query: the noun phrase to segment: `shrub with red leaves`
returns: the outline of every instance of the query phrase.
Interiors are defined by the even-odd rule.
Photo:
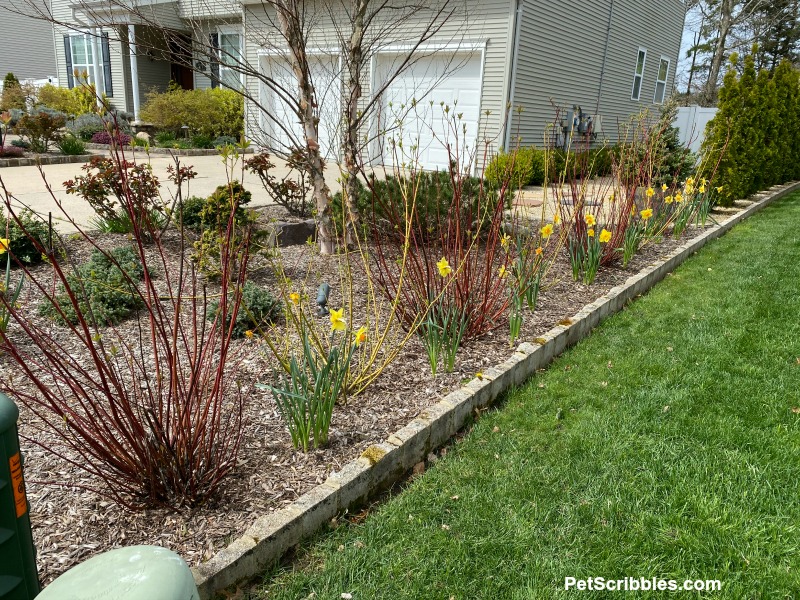
[[[0,158],[15,158],[22,157],[24,152],[24,148],[13,146],[0,146]]]
[[[112,142],[112,135],[106,131],[99,131],[92,136],[91,143],[110,145]],[[125,146],[130,144],[131,136],[120,132],[114,133],[113,139],[115,140],[116,144]]]

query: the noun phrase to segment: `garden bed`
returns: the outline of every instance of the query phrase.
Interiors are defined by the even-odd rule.
[[[200,508],[175,513],[160,509],[131,513],[89,489],[98,483],[50,452],[24,441],[28,492],[41,578],[44,583],[92,555],[120,545],[147,543],[163,545],[180,553],[192,566],[206,560],[251,526],[254,516],[280,510],[372,445],[381,441],[475,374],[504,360],[512,353],[506,325],[478,340],[467,343],[458,353],[455,372],[431,377],[425,350],[416,338],[410,341],[398,359],[367,390],[334,411],[329,446],[306,454],[295,452],[271,394],[253,388],[256,382],[269,382],[278,365],[257,338],[237,340],[231,352],[242,362],[239,375],[248,398],[246,432],[236,471],[226,479],[216,499]],[[626,270],[618,267],[604,268],[591,287],[573,281],[567,256],[560,256],[541,292],[536,313],[524,322],[520,340],[532,340],[677,246],[677,242],[668,237],[659,244],[646,245]],[[330,306],[341,306],[336,259],[315,257],[314,276],[304,291],[312,299],[321,280],[334,286]],[[296,281],[302,280],[312,254],[305,245],[281,249],[286,269]],[[265,261],[255,260],[251,280],[275,289],[275,280]],[[90,250],[85,242],[67,241],[68,252],[77,263],[87,259]],[[23,406],[20,427],[22,435],[33,435],[36,417]],[[101,235],[102,246],[112,247],[128,243],[125,236]],[[37,441],[49,445],[56,441],[47,431],[36,431]],[[22,295],[27,310],[35,311],[39,298]],[[52,324],[51,335],[69,339],[66,329]],[[119,326],[120,332],[135,331],[136,321],[128,321]],[[172,234],[167,247],[179,249],[178,234]],[[5,379],[14,376],[8,362],[3,358]],[[364,308],[356,300],[355,315]],[[14,386],[28,385],[16,378]],[[364,295],[365,284],[354,296]],[[9,335],[16,335],[12,324]],[[47,264],[36,269],[48,270]]]
[[[221,152],[215,148],[210,149],[200,148],[191,148],[187,149],[158,147],[152,146],[147,149],[137,146],[126,147],[127,152],[131,150],[140,154],[154,154],[176,156],[185,156],[189,157],[198,156],[216,156]],[[85,147],[94,150],[110,151],[110,146],[106,144],[87,143]],[[254,154],[257,150],[253,147],[242,149],[236,149],[241,154]]]

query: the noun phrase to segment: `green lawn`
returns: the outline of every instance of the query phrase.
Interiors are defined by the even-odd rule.
[[[701,251],[653,291],[604,323],[594,334],[520,389],[510,392],[500,410],[490,412],[430,470],[360,523],[324,534],[301,551],[294,569],[269,573],[259,593],[269,599],[338,599],[348,592],[355,599],[500,599],[607,598],[607,592],[564,592],[565,577],[719,579],[724,583],[721,594],[669,594],[673,597],[756,598],[800,598],[800,415],[791,410],[800,406],[800,195],[795,195],[762,211]],[[629,593],[626,597],[665,597],[661,595]]]

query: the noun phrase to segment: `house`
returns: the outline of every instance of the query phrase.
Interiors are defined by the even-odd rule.
[[[645,2],[638,0],[497,0],[439,0],[452,2],[456,9],[420,44],[420,34],[428,17],[422,13],[381,25],[363,80],[362,106],[372,112],[363,133],[365,157],[374,162],[391,161],[401,137],[426,168],[446,168],[452,154],[455,114],[459,140],[477,154],[515,146],[563,142],[562,127],[574,127],[597,141],[616,140],[618,125],[647,107],[657,108],[672,92],[685,14],[684,0]],[[289,148],[302,134],[286,98],[297,87],[271,5],[260,0],[185,0],[137,2],[135,11],[125,9],[127,0],[52,0],[55,17],[70,27],[55,26],[57,60],[61,82],[72,86],[69,71],[78,67],[100,83],[115,106],[137,114],[147,90],[165,90],[171,79],[186,89],[221,85],[245,91],[246,135],[258,145]],[[317,10],[309,40],[309,61],[317,95],[320,145],[329,159],[337,159],[343,75],[339,40],[342,32],[342,16],[321,0],[309,0],[305,5],[310,13]],[[398,71],[412,46],[415,50],[413,63]],[[192,61],[179,59],[192,47]],[[443,113],[445,105],[454,107],[452,113]],[[202,49],[212,49],[211,59]],[[434,0],[428,14],[438,6]]]
[[[36,83],[56,82],[56,61],[50,23],[46,20],[35,18],[27,13],[29,5],[12,0],[0,0],[0,38],[3,50],[0,54],[0,81],[8,72],[12,73],[21,81],[30,81]]]

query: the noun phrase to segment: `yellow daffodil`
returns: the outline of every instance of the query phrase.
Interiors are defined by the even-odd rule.
[[[358,346],[366,341],[367,335],[367,331],[365,325],[359,328],[355,334],[355,344]]]
[[[675,199],[674,197],[676,203],[681,203],[683,200],[684,199],[682,194],[679,190],[675,195]]]
[[[505,265],[501,265],[499,269],[498,274],[501,279],[507,277],[508,273],[506,268]]]
[[[698,191],[700,194],[704,194],[706,192],[706,188],[704,183],[701,183],[701,184],[698,189]]]
[[[332,331],[344,331],[346,328],[346,323],[343,317],[343,308],[338,310],[330,309],[330,317],[331,327]]]
[[[648,199],[652,198],[654,196],[655,192],[655,191],[652,187],[648,187],[646,190],[645,194]]]
[[[595,217],[591,214],[586,214],[584,218],[586,224],[591,227],[595,225],[596,221]]]
[[[674,199],[672,195],[668,195],[664,197],[664,201],[666,204],[670,204],[672,203]]]
[[[553,220],[554,224],[556,225],[560,224],[561,220],[561,219],[559,214],[555,214]]]
[[[722,193],[724,186],[720,186],[716,188],[717,193]]]
[[[9,240],[4,238],[0,238],[0,255],[5,254],[9,247]]]
[[[598,238],[598,240],[602,243],[606,243],[611,240],[612,234],[612,233],[604,228],[603,228]]]
[[[613,191],[609,196],[608,200],[610,201],[608,202],[613,202],[615,198],[615,194]]]
[[[538,256],[542,255],[543,251],[543,248],[540,246],[535,249],[535,254]]]
[[[293,304],[298,305],[300,302],[300,294],[295,292],[291,292],[289,296],[290,300]]]
[[[661,188],[662,190],[662,192],[666,192],[668,188],[667,184],[665,183],[663,183]]]
[[[249,339],[253,337],[254,333],[252,330],[246,330],[244,333],[245,337],[246,337]]]
[[[553,231],[553,226],[552,224],[548,224],[541,228],[540,232],[542,236],[543,239],[547,239],[552,235]]]
[[[442,259],[436,263],[440,276],[446,277],[452,273],[452,269],[445,257],[442,257]]]
[[[588,229],[587,234],[589,237],[594,237],[595,233],[595,232],[593,228],[589,228],[591,229]]]
[[[504,250],[508,251],[509,249],[510,242],[511,238],[508,234],[505,233],[501,236],[500,241],[501,245]]]
[[[649,208],[645,209],[643,209],[640,213],[641,218],[646,221],[646,220],[650,219],[653,215],[653,210]]]
[[[695,181],[693,177],[688,177],[686,180],[685,185],[688,186],[694,186]]]

